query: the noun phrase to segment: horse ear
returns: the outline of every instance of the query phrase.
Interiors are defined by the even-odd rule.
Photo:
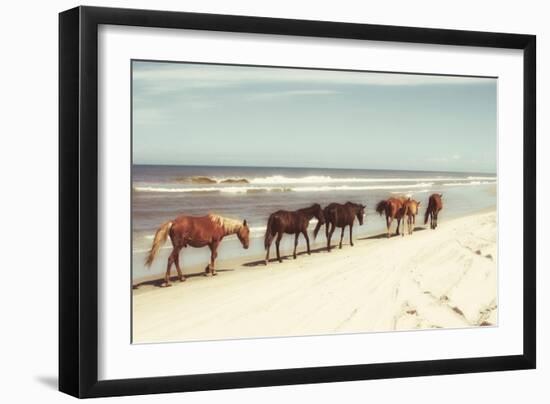
[[[247,221],[246,218],[243,222],[243,226],[247,226]]]

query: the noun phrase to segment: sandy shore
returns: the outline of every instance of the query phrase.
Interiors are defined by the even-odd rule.
[[[278,336],[384,331],[429,328],[455,328],[497,324],[496,212],[492,211],[447,221],[441,220],[437,231],[421,225],[412,236],[386,238],[383,234],[355,240],[355,247],[348,246],[346,237],[343,250],[335,249],[330,253],[320,249],[309,256],[301,253],[296,261],[289,257],[281,263],[273,262],[266,266],[255,260],[225,261],[221,256],[217,264],[219,275],[215,277],[192,276],[182,283],[175,282],[171,288],[159,288],[152,282],[142,283],[133,290],[133,337],[134,343]]]

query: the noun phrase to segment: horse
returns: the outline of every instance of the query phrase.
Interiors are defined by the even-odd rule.
[[[404,221],[406,217],[408,234],[412,235],[415,226],[416,218],[417,213],[418,215],[419,207],[421,202],[415,200],[408,197],[408,200],[404,202],[404,213],[403,211]],[[406,223],[403,223],[403,231],[402,235],[405,236],[404,228]]]
[[[437,226],[438,216],[439,211],[443,209],[442,194],[433,194],[429,197],[428,206],[425,213],[424,221],[424,225],[428,223],[428,219],[430,218],[430,228],[434,230]]]
[[[404,215],[404,202],[407,200],[403,197],[392,197],[388,199],[380,201],[376,206],[376,210],[381,216],[384,212],[386,217],[387,231],[387,237],[390,238],[390,228],[393,221],[395,219],[397,220],[397,224],[396,235],[399,235],[399,230],[401,221]]]
[[[296,252],[298,243],[299,235],[303,234],[307,244],[307,253],[311,255],[309,236],[308,238],[307,230],[310,220],[315,216],[319,223],[324,224],[325,220],[321,206],[315,202],[312,206],[294,211],[279,210],[271,214],[268,219],[264,241],[264,245],[266,250],[265,265],[269,262],[270,247],[274,237],[277,235],[276,242],[277,261],[282,262],[279,247],[283,234],[295,234],[293,258],[297,258]]]
[[[344,204],[332,203],[324,208],[324,212],[326,223],[325,231],[327,240],[327,251],[331,252],[331,239],[336,227],[342,228],[339,246],[341,250],[345,227],[349,226],[350,245],[354,247],[352,235],[353,224],[356,216],[359,222],[359,225],[363,225],[364,211],[366,207],[365,205],[353,203],[348,201]],[[320,225],[318,224],[313,232],[315,237],[318,231],[319,231]]]
[[[179,262],[179,254],[182,248],[189,246],[197,248],[208,246],[211,252],[211,258],[210,262],[205,269],[205,276],[212,275],[217,275],[215,268],[215,262],[218,247],[224,237],[229,235],[236,234],[244,249],[248,249],[249,245],[249,235],[250,231],[246,220],[242,221],[227,218],[214,214],[209,214],[205,216],[179,216],[173,220],[163,223],[157,230],[152,245],[145,262],[146,266],[150,267],[162,244],[164,244],[169,234],[173,248],[171,253],[168,258],[167,267],[163,285],[161,286],[171,286],[169,277],[172,264],[175,264],[179,279],[182,283],[186,279],[181,270]]]

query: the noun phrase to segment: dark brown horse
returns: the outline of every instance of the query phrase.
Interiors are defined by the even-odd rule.
[[[342,228],[339,245],[339,247],[341,250],[345,227],[349,226],[350,245],[353,246],[353,237],[352,239],[353,224],[356,217],[359,221],[359,225],[363,225],[364,211],[366,207],[365,205],[348,202],[344,204],[332,203],[324,208],[324,212],[326,223],[325,231],[327,240],[327,250],[331,252],[331,239],[336,227]],[[316,235],[320,227],[319,223],[314,231],[314,235]]]
[[[416,221],[416,216],[419,210],[420,202],[410,198],[404,202],[404,210],[403,217],[404,215],[403,221],[404,219],[402,235],[405,236],[405,219],[407,226],[407,232],[410,236],[413,233]]]
[[[380,215],[385,214],[387,227],[387,237],[390,238],[390,228],[393,221],[395,219],[397,220],[397,224],[396,235],[399,235],[399,230],[401,221],[404,215],[404,203],[407,199],[403,197],[392,197],[388,199],[380,201],[376,206],[376,210]]]
[[[323,212],[320,205],[316,203],[309,207],[293,211],[280,210],[271,214],[268,220],[264,241],[266,251],[265,264],[269,262],[270,247],[274,237],[277,236],[276,241],[276,250],[278,262],[282,262],[279,247],[283,234],[294,234],[295,238],[293,256],[296,260],[296,252],[299,235],[303,234],[307,244],[307,253],[310,254],[310,244],[307,229],[310,221],[313,217],[317,217],[318,223],[325,224]]]
[[[438,216],[439,211],[443,209],[442,194],[432,194],[429,198],[428,206],[425,213],[424,224],[428,224],[428,219],[430,219],[430,228],[434,230],[437,226]]]
[[[189,246],[198,248],[208,246],[211,251],[211,259],[210,263],[205,270],[205,275],[211,274],[216,276],[215,265],[215,261],[218,247],[223,238],[228,235],[236,234],[245,249],[249,248],[249,229],[246,220],[240,221],[226,218],[212,214],[205,216],[198,217],[188,216],[179,216],[175,219],[162,224],[156,232],[152,246],[146,260],[146,265],[150,267],[158,251],[169,235],[174,248],[168,258],[167,267],[163,286],[170,286],[170,282],[169,277],[172,264],[175,264],[180,282],[184,281],[185,277],[182,273],[179,262],[179,254],[182,248]]]

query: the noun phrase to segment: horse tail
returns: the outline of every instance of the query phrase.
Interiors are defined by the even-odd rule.
[[[383,200],[379,202],[378,203],[376,206],[376,212],[380,214],[381,215],[386,211],[387,203],[387,201],[385,200]]]
[[[323,213],[325,220],[325,235],[328,240],[329,227],[330,223],[330,211],[328,207],[328,206],[323,209]],[[317,233],[320,229],[320,227],[318,224],[319,228],[319,230],[316,226],[316,229],[314,231],[314,236],[316,236],[315,231],[317,231]]]
[[[321,221],[318,220],[318,221],[315,227],[313,232],[314,238],[314,240],[317,236],[320,229],[322,225]],[[325,220],[326,222],[326,217]]]
[[[145,263],[147,267],[150,267],[162,244],[166,242],[167,237],[172,226],[172,222],[170,221],[164,223],[157,229],[152,246],[146,259]]]
[[[272,241],[273,237],[272,231],[271,227],[273,226],[274,215],[272,213],[269,217],[266,228],[266,232],[264,238],[264,246],[266,250],[268,249]]]
[[[429,216],[433,202],[433,200],[431,196],[430,198],[426,210],[424,218],[424,224],[425,226],[428,222]]]

